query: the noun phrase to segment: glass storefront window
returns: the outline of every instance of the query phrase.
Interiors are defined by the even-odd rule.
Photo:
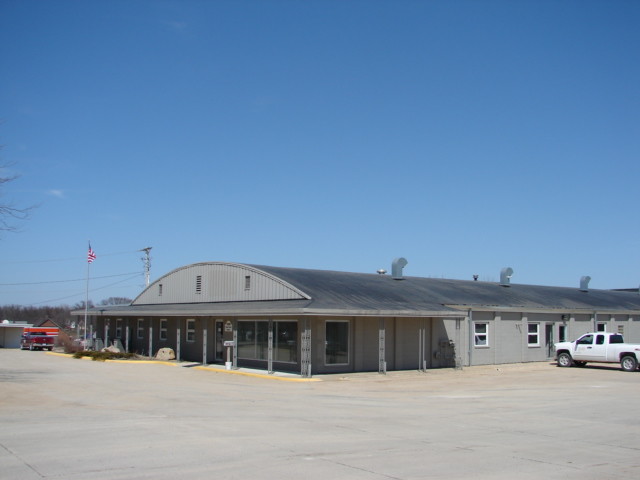
[[[255,321],[251,321],[238,321],[238,358],[256,360],[268,360],[269,321]],[[273,360],[279,362],[296,363],[298,343],[297,338],[298,334],[297,321],[273,321]]]
[[[349,364],[349,350],[348,346],[349,342],[349,323],[342,321],[326,321],[326,339],[325,362],[327,365],[336,364]]]
[[[297,322],[276,321],[274,324],[274,331],[273,335],[274,341],[274,361],[294,363],[297,362]]]
[[[239,358],[254,358],[255,354],[255,321],[239,321],[237,329],[238,330],[237,339],[237,354]]]
[[[261,360],[268,360],[268,334],[269,326],[268,321],[257,321],[256,324],[256,354],[254,358]]]
[[[238,321],[238,342],[237,349],[239,358],[265,360],[268,358],[268,321]]]

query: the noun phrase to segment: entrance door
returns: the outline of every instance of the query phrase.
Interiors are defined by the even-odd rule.
[[[223,361],[224,359],[223,332],[224,330],[224,324],[223,320],[216,320],[215,325],[215,360],[219,361]]]
[[[553,324],[545,324],[545,339],[547,351],[547,357],[551,358],[555,355],[554,348],[554,343],[553,328]]]

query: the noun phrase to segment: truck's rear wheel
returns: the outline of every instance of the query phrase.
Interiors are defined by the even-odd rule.
[[[621,359],[621,367],[623,371],[630,372],[635,371],[638,367],[638,363],[636,358],[634,356],[629,355],[625,356]]]
[[[573,365],[573,360],[570,354],[565,352],[563,352],[558,355],[557,360],[557,365],[560,367],[569,367]]]

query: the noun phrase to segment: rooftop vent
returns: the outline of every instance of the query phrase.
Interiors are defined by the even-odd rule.
[[[582,276],[580,279],[580,291],[584,292],[588,292],[589,288],[589,283],[592,277],[588,276]]]
[[[513,269],[510,267],[506,267],[501,270],[500,275],[500,285],[505,287],[509,287],[510,285],[510,280],[513,274]]]
[[[378,274],[383,275],[387,273],[388,272],[384,269],[378,269],[377,272]]]
[[[402,257],[400,257],[393,260],[392,265],[392,278],[396,280],[403,280],[403,269],[408,263],[406,259]]]

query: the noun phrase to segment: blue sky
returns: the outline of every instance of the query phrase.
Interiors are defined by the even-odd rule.
[[[0,232],[0,305],[72,305],[84,299],[88,240],[99,257],[91,266],[90,299],[96,303],[111,296],[135,298],[144,286],[141,248],[152,246],[151,281],[181,266],[206,260],[374,273],[400,256],[407,258],[406,275],[497,281],[501,267],[513,267],[513,283],[578,286],[581,275],[592,276],[591,288],[636,288],[640,283],[640,161],[640,1],[403,1],[292,1],[68,1],[2,0],[0,7],[0,144],[0,163],[12,165],[2,173],[21,176],[3,188],[1,201],[19,206],[39,204],[28,221],[19,222],[20,232]]]

